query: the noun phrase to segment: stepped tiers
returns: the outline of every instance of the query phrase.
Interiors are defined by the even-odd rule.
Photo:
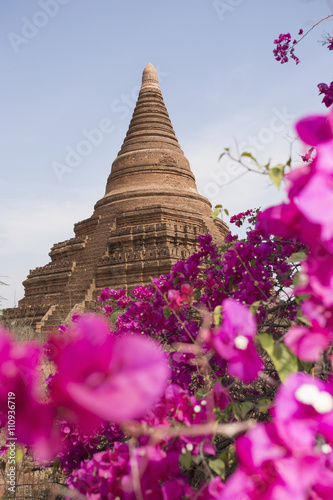
[[[160,89],[156,70],[151,63],[143,71],[142,85],[126,137],[108,178],[104,197],[97,202],[91,217],[74,225],[75,237],[53,246],[50,252],[51,263],[31,271],[24,283],[25,295],[17,308],[6,310],[5,315],[8,322],[18,321],[23,318],[32,322],[38,333],[68,321],[74,311],[81,311],[93,304],[101,290],[105,287],[131,289],[138,285],[148,284],[151,278],[167,273],[177,260],[186,259],[196,248],[198,234],[210,233],[216,242],[221,243],[228,232],[228,226],[219,219],[212,221],[212,210],[210,202],[198,193],[194,176],[175,135]]]

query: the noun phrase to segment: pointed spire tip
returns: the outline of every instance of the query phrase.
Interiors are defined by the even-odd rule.
[[[155,68],[152,63],[148,63],[146,67],[144,69],[142,77],[142,84],[147,83],[154,83],[159,84],[157,72]]]

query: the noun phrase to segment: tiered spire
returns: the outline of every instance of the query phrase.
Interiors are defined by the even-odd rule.
[[[157,71],[150,62],[143,71],[142,84],[130,124],[122,146],[112,166],[112,170],[107,183],[105,197],[101,203],[109,203],[110,197],[120,192],[130,194],[134,190],[143,192],[158,186],[158,189],[175,189],[197,193],[194,176],[191,171],[189,163],[180,147],[168,114],[159,85]],[[172,180],[177,175],[177,181],[171,181],[172,186],[168,186],[171,175]],[[167,180],[165,175],[170,175]]]
[[[122,154],[147,148],[152,149],[159,149],[163,148],[181,151],[181,149],[172,126],[162,95],[159,85],[157,71],[150,62],[144,69],[142,79],[142,84],[134,112],[129,127],[128,131],[119,154]]]

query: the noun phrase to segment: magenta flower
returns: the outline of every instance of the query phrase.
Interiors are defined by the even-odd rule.
[[[110,316],[113,310],[113,307],[108,304],[105,304],[105,305],[102,309],[103,312],[106,317]]]
[[[239,459],[239,468],[226,483],[225,487],[219,499],[223,500],[308,500],[309,491],[320,483],[325,465],[325,455],[312,453],[295,455],[283,444],[273,424],[258,424],[257,427],[236,441],[236,448]],[[332,485],[329,492],[332,493]],[[325,497],[313,497],[317,499]]]
[[[333,139],[332,126],[332,112],[329,116],[319,115],[311,115],[304,118],[298,121],[295,126],[297,132],[301,140],[307,144],[315,147],[325,142]]]
[[[228,361],[228,373],[233,376],[238,378],[246,383],[250,383],[257,378],[259,372],[264,369],[264,365],[256,350],[253,339],[256,333],[256,323],[254,317],[249,309],[235,300],[227,299],[222,302],[224,317],[222,326],[218,332],[212,336],[212,343],[219,356]]]
[[[298,357],[303,360],[311,362],[318,361],[320,358],[322,351],[328,347],[330,340],[326,330],[322,328],[312,329],[301,326],[295,326],[288,331],[284,338],[284,342],[289,349]]]
[[[181,293],[176,290],[172,289],[168,291],[167,297],[169,302],[168,307],[172,309],[177,312],[179,312],[180,311],[182,306],[183,300]]]
[[[56,415],[55,408],[48,404],[42,402],[43,396],[40,389],[40,347],[32,342],[16,345],[7,331],[0,327],[0,365],[1,369],[0,386],[0,416],[2,425],[6,425],[14,414],[15,422],[14,429],[9,431],[8,437],[15,437],[19,442],[32,447],[38,458],[42,460],[54,457],[61,448],[59,432],[55,429],[53,422]],[[10,400],[9,395],[13,396]]]
[[[106,287],[108,288],[103,289],[100,294],[98,298],[96,299],[100,302],[103,302],[107,300],[112,297],[112,293],[110,289],[110,288]]]
[[[274,416],[274,421],[279,434],[282,440],[295,450],[304,451],[310,451],[313,449],[317,435],[322,435],[326,439],[328,443],[333,444],[333,386],[309,375],[302,373],[297,373],[289,376],[285,381],[285,385],[281,386],[275,399]]]
[[[183,284],[182,284],[180,288],[182,299],[185,302],[191,302],[194,296],[193,287],[192,289],[191,285],[185,283]]]
[[[207,486],[205,490],[198,496],[198,500],[221,500],[225,497],[222,496],[225,486],[220,477],[216,475],[210,482]],[[201,486],[200,491],[202,488]]]
[[[324,83],[321,83],[317,85],[319,90],[319,95],[324,94],[324,99],[323,97],[322,103],[324,103],[326,107],[330,107],[333,103],[333,82],[332,82],[328,85]],[[329,44],[331,45],[333,49],[333,43]]]
[[[53,351],[57,372],[53,379],[51,395],[56,405],[63,407],[65,418],[78,424],[84,430],[89,431],[105,420],[119,423],[125,420],[133,419],[144,415],[160,396],[164,390],[169,374],[166,356],[154,342],[145,337],[135,335],[131,335],[115,338],[110,334],[107,322],[100,317],[92,314],[88,314],[81,317],[80,321],[69,329],[65,339],[53,337],[50,342],[56,347]]]
[[[222,411],[224,409],[230,404],[229,393],[228,389],[223,388],[223,387],[220,381],[218,381],[214,384],[213,391],[213,397],[215,406],[219,407]]]
[[[305,154],[306,155],[301,155],[302,160],[305,162],[309,162],[313,160],[312,154],[313,155],[315,153],[315,149],[316,148],[313,147],[309,148]]]

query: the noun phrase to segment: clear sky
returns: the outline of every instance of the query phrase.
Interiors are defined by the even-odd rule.
[[[103,196],[107,177],[126,133],[141,81],[142,69],[151,61],[159,72],[161,89],[178,139],[196,177],[199,191],[210,199],[213,204],[222,203],[233,215],[250,207],[267,206],[282,199],[284,195],[259,175],[246,175],[238,180],[232,167],[217,161],[219,154],[236,140],[246,149],[250,148],[263,161],[271,158],[277,163],[287,159],[294,134],[292,125],[298,117],[313,112],[326,112],[316,89],[317,82],[331,82],[333,54],[319,44],[323,31],[332,32],[332,19],[317,27],[295,51],[302,61],[297,67],[293,61],[281,66],[273,57],[273,40],[282,32],[297,35],[299,28],[307,29],[318,20],[333,12],[333,0],[129,0],[125,1],[95,0],[2,0],[0,6],[1,104],[0,243],[0,273],[10,286],[0,291],[8,299],[4,306],[11,306],[23,296],[22,282],[30,270],[49,261],[48,252],[53,244],[73,237],[73,224],[91,215],[95,202]],[[70,155],[106,117],[110,127],[95,144],[74,159]],[[302,152],[299,144],[293,143],[294,154]]]

